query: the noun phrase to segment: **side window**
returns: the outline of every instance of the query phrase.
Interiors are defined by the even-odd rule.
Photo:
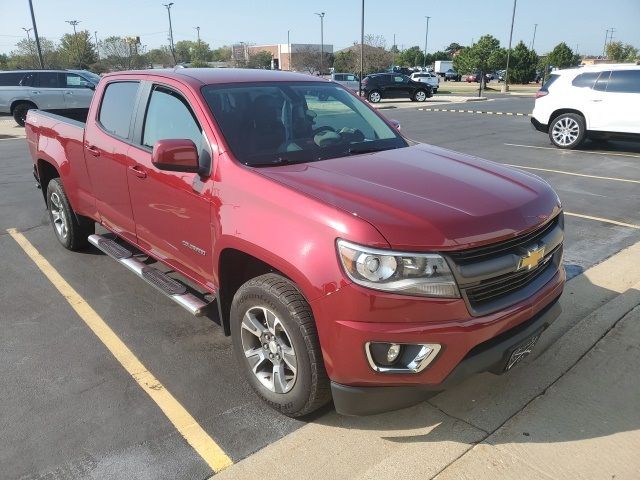
[[[24,72],[19,73],[0,73],[0,86],[16,86],[20,85],[21,80],[26,76]]]
[[[393,79],[394,83],[403,83],[404,81],[404,80],[403,76],[394,76]]]
[[[346,75],[346,81],[356,81],[356,77],[353,75]]]
[[[590,72],[586,73],[583,73],[575,77],[572,82],[572,85],[576,87],[592,88],[594,85],[600,74],[600,72]]]
[[[611,72],[607,88],[607,92],[626,93],[640,93],[640,70],[619,70]]]
[[[199,150],[202,143],[202,130],[188,104],[179,94],[167,88],[161,87],[155,87],[152,92],[147,109],[143,130],[143,146],[152,147],[158,140],[167,139],[191,139]]]
[[[84,88],[91,83],[79,75],[71,73],[64,74],[63,87],[66,88]]]
[[[27,86],[29,87],[36,86],[36,77],[35,73],[29,73],[24,76],[20,82],[21,87],[22,86]]]
[[[37,72],[34,86],[41,88],[60,88],[59,76],[58,72]]]
[[[335,80],[338,81],[343,81],[345,80],[344,75],[340,74],[335,74]]]
[[[103,95],[99,116],[99,121],[103,128],[110,133],[122,138],[128,138],[131,119],[135,104],[139,83],[137,82],[114,82],[107,85]]]
[[[607,91],[607,86],[611,72],[609,71],[604,71],[606,72],[602,72],[598,79],[593,87],[594,90],[599,91]]]

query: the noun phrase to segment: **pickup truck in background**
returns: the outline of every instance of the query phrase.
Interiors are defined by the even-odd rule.
[[[411,405],[476,372],[505,373],[527,355],[545,328],[557,317],[566,273],[562,267],[563,221],[561,202],[551,187],[537,176],[485,160],[408,140],[399,133],[399,125],[386,119],[351,92],[336,83],[291,72],[221,69],[181,69],[164,71],[121,72],[104,76],[98,85],[84,122],[30,109],[26,121],[27,141],[56,238],[71,251],[92,244],[194,315],[208,315],[231,336],[239,368],[260,398],[289,417],[307,415],[333,399],[337,411],[344,414],[370,414]]]

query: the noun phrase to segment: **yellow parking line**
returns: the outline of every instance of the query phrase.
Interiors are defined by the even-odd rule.
[[[518,144],[504,143],[504,145],[525,148],[539,149],[552,150],[561,153],[580,153],[600,155],[623,156],[625,157],[640,158],[640,155],[636,155],[625,153],[610,152],[606,151],[598,152],[582,150],[565,150],[552,147],[535,146]]]
[[[562,174],[583,177],[597,179],[615,181],[623,182],[634,183],[640,184],[640,180],[625,179],[621,178],[600,176],[584,174],[577,173],[558,170],[548,169],[536,167],[531,167],[519,165],[511,164],[505,164],[505,165],[518,168],[523,169],[538,171],[542,171]]]
[[[614,220],[598,217],[568,212],[564,211],[564,215],[571,216],[591,220],[593,220],[620,226],[636,229],[640,229],[640,225],[631,224]]]
[[[78,315],[100,340],[122,366],[158,406],[183,437],[216,473],[234,463],[179,402],[153,375],[107,324],[95,311],[35,248],[26,237],[15,229],[6,230],[65,299]]]

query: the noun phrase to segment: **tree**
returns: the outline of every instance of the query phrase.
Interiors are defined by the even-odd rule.
[[[446,47],[444,51],[446,52],[449,57],[449,59],[452,59],[454,54],[463,48],[465,48],[463,46],[455,42],[453,42]]]
[[[150,50],[146,55],[147,62],[152,65],[160,65],[164,67],[168,66],[173,65],[173,58],[170,50],[168,46],[164,46],[162,47]]]
[[[212,56],[212,52],[208,43],[202,41],[198,42],[195,42],[191,50],[191,61],[194,62],[205,63],[211,60]]]
[[[633,46],[629,44],[623,45],[622,42],[612,42],[607,45],[606,52],[607,58],[614,61],[619,62],[634,62],[638,57],[638,49]]]
[[[294,70],[305,72],[312,74],[320,71],[320,50],[312,47],[303,47],[292,55],[292,66]],[[350,69],[345,70],[350,72]]]
[[[175,46],[176,61],[179,63],[187,63],[191,62],[192,58],[192,52],[194,47],[197,43],[187,40],[181,40],[176,43]]]
[[[16,49],[10,53],[7,65],[9,69],[36,69],[40,67],[35,40],[31,40],[23,39],[16,44]],[[62,68],[63,66],[54,43],[44,37],[40,37],[41,49],[45,68]]]
[[[8,55],[4,54],[0,54],[0,70],[7,70],[8,68],[8,63],[9,59]]]
[[[479,70],[482,74],[481,79],[484,84],[484,74],[488,72],[503,68],[506,62],[506,51],[500,47],[499,40],[490,35],[484,35],[476,43],[469,47],[462,50],[454,57],[453,61],[454,69],[461,74],[468,74]]]
[[[573,67],[579,65],[581,60],[580,56],[574,53],[571,49],[564,41],[555,46],[551,53],[548,54],[545,60],[545,63],[550,66],[562,69],[563,68]]]
[[[138,49],[138,45],[130,39],[117,36],[111,36],[103,40],[102,45],[102,50],[105,56],[103,60],[110,70],[125,70],[137,68],[142,68],[148,66],[148,61],[144,56],[139,54]]]
[[[65,64],[76,68],[85,69],[97,61],[97,56],[90,32],[86,30],[71,34],[67,34],[63,35],[60,41],[59,53],[62,60]]]
[[[346,49],[335,53],[333,67],[335,72],[355,72],[359,70],[359,66],[356,66],[357,58],[355,52],[351,49]]]
[[[535,78],[537,63],[538,65],[538,57],[535,51],[528,49],[524,43],[520,41],[511,52],[508,76],[508,81],[511,83],[518,83],[525,84],[531,81]]]
[[[396,56],[396,64],[400,66],[407,67],[411,67],[423,64],[424,60],[424,55],[422,51],[419,46],[413,46],[409,48],[404,50]]]
[[[247,66],[248,68],[261,69],[271,69],[272,54],[266,51],[260,51],[249,56]]]
[[[427,54],[426,59],[425,65],[433,65],[435,61],[442,60],[449,60],[450,56],[444,51],[438,51],[431,54]]]
[[[224,46],[211,51],[211,60],[219,62],[227,62],[231,61],[232,51],[230,46]]]

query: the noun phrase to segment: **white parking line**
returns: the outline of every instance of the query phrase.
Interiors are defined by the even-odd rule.
[[[565,216],[571,216],[585,219],[598,221],[611,224],[630,228],[635,229],[640,229],[640,225],[626,223],[604,218],[574,213],[564,211]]]
[[[629,154],[627,153],[608,152],[604,151],[602,152],[598,152],[582,150],[566,150],[560,149],[553,147],[547,147],[526,145],[506,143],[504,143],[505,146],[509,146],[525,148],[538,149],[551,150],[562,153],[582,153],[609,156],[607,155],[615,156],[619,156],[635,158],[640,158],[640,155]]]
[[[640,180],[625,179],[621,178],[600,176],[584,174],[577,173],[558,170],[548,169],[536,167],[531,167],[519,165],[511,164],[505,164],[505,165],[518,168],[523,169],[538,171],[542,171],[561,174],[583,177],[597,179],[622,182],[635,183],[640,184]]]

